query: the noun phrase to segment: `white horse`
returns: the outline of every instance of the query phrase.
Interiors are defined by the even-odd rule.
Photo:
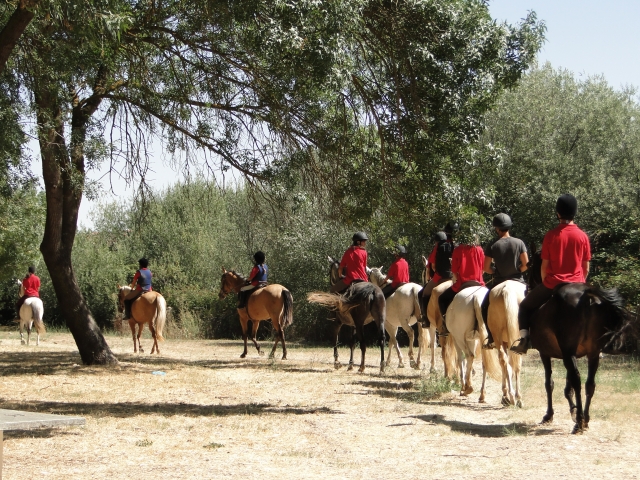
[[[493,336],[502,369],[502,388],[503,394],[502,405],[515,405],[522,408],[522,402],[520,386],[520,376],[522,356],[509,351],[509,347],[520,338],[518,319],[519,306],[524,298],[526,287],[523,283],[511,280],[507,280],[492,289],[490,293],[490,301],[487,320],[487,325]]]
[[[487,332],[482,320],[481,307],[482,302],[488,290],[486,287],[469,287],[460,291],[454,298],[446,313],[446,323],[449,334],[446,343],[454,345],[460,371],[461,396],[466,396],[473,392],[471,377],[474,359],[481,352],[483,372],[482,385],[479,400],[480,404],[485,402],[485,386],[487,373],[496,380],[500,382],[500,367],[496,353],[492,350],[485,350],[481,347],[487,337]],[[455,365],[449,365],[450,371],[455,369]],[[445,361],[452,357],[448,356]]]
[[[436,329],[441,329],[442,325],[442,316],[440,312],[438,301],[439,296],[452,285],[452,281],[448,280],[433,288],[429,302],[426,308],[426,315],[430,325],[429,329],[430,335],[431,361],[431,371],[435,372],[435,341],[436,337],[435,333]],[[449,345],[441,339],[442,356],[444,367],[444,375],[448,378],[454,378],[456,369],[455,367],[456,359],[455,352],[453,345]],[[453,357],[448,362],[446,357],[453,354]],[[454,370],[449,369],[449,365],[454,365]]]
[[[429,333],[418,322],[418,358],[414,360],[413,346],[414,342],[414,332],[411,326],[417,322],[421,314],[418,294],[420,293],[422,287],[414,283],[406,283],[398,288],[386,301],[386,314],[385,329],[389,335],[389,353],[387,357],[386,366],[390,365],[391,352],[394,347],[399,357],[398,368],[404,368],[403,357],[396,338],[398,328],[402,327],[409,337],[409,349],[410,367],[417,369],[421,369],[421,354],[427,342],[424,336]],[[367,273],[371,282],[381,288],[385,286],[384,280],[385,276],[382,272],[382,267],[378,268],[367,268]]]
[[[38,297],[30,297],[25,300],[20,309],[19,314],[19,324],[21,343],[24,344],[29,345],[31,330],[35,326],[37,338],[36,339],[36,345],[39,345],[39,340],[40,334],[44,334],[46,330],[43,321],[43,316],[44,310],[42,300]],[[19,279],[17,282],[19,286],[19,297],[24,296],[24,288],[21,281]],[[25,328],[27,332],[27,339],[25,343],[23,334]]]

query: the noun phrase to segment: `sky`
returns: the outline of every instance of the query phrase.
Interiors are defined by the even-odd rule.
[[[539,55],[539,64],[550,62],[554,68],[565,68],[580,76],[603,75],[612,87],[619,89],[629,85],[640,86],[640,38],[636,25],[640,16],[640,0],[611,0],[607,2],[599,0],[489,0],[489,9],[493,18],[515,25],[532,10],[536,12],[539,20],[544,20],[547,26],[546,41]],[[112,174],[110,183],[105,174],[109,166],[105,164],[102,170],[90,172],[89,177],[93,179],[103,178],[104,190],[99,202],[131,200],[135,188]],[[161,146],[156,142],[153,153],[152,173],[146,178],[155,189],[165,188],[183,178],[179,172],[164,164]],[[79,225],[89,228],[93,225],[89,214],[97,203],[84,198],[80,210]],[[39,161],[37,144],[31,143],[33,158],[32,169],[37,176],[41,176],[41,165]]]

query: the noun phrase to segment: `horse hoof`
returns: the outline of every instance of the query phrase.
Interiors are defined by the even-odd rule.
[[[577,424],[577,407],[575,407],[570,410],[571,417],[573,422]]]
[[[342,368],[342,364],[339,362],[334,362],[334,369],[338,370],[338,369]]]
[[[414,369],[418,368],[416,362],[413,360],[411,360],[410,363],[410,367]]]
[[[352,366],[354,365],[349,365],[347,369],[347,371],[352,371],[354,367]]]
[[[437,373],[435,368],[433,367],[431,367],[430,370],[430,374],[434,374]]]
[[[485,397],[484,394],[480,396],[478,402],[481,403],[486,403]]]
[[[571,433],[574,434],[580,434],[584,433],[584,428],[577,423],[576,423],[573,428]]]
[[[503,396],[501,400],[501,404],[504,406],[511,406],[512,404],[507,396]]]
[[[403,363],[399,363],[397,368],[405,368],[405,365]]]
[[[460,395],[463,396],[467,396],[473,392],[473,387],[470,386],[465,389],[461,391]]]
[[[246,357],[246,353],[244,353],[240,355],[240,358],[245,358]]]
[[[270,359],[274,359],[275,357],[274,353],[270,353],[268,357]]]
[[[21,340],[21,344],[24,345],[26,345],[26,342],[23,340]]]
[[[286,355],[282,355],[284,356],[280,359],[283,360],[287,360],[287,359]]]
[[[542,425],[551,424],[553,421],[553,415],[545,415],[542,420],[540,424]]]
[[[358,370],[358,373],[364,373],[365,369],[364,367],[360,367]]]
[[[259,356],[264,356],[265,354],[263,351],[259,350],[258,352]]]
[[[523,408],[523,403],[521,399],[518,399],[516,402],[516,407],[521,408]]]

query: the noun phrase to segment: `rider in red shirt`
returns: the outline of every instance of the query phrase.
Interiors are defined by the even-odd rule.
[[[23,289],[24,293],[18,301],[16,306],[19,318],[20,316],[20,310],[26,299],[32,297],[39,297],[40,280],[35,274],[35,266],[29,266],[27,276],[23,279],[22,284]]]
[[[401,245],[396,245],[395,260],[391,265],[385,278],[384,283],[391,279],[391,283],[386,285],[382,290],[383,294],[387,298],[394,293],[397,288],[402,285],[409,282],[409,267],[407,262],[404,258],[406,254],[406,248]]]
[[[476,286],[484,286],[483,276],[484,258],[484,252],[481,246],[477,245],[477,236],[469,234],[465,243],[458,246],[454,249],[451,262],[451,269],[454,282],[452,286],[441,294],[438,299],[438,303],[443,320],[443,325],[442,332],[439,332],[440,336],[448,336],[448,331],[445,323],[446,311],[457,293],[466,288]]]
[[[352,236],[353,245],[346,250],[341,260],[339,268],[339,276],[341,277],[331,288],[331,293],[342,293],[354,282],[368,281],[368,277],[366,273],[367,258],[366,243],[368,239],[367,235],[363,232],[357,232]]]
[[[560,224],[544,236],[541,255],[542,262],[541,271],[542,283],[529,292],[520,305],[518,317],[521,337],[518,343],[509,349],[513,352],[524,355],[531,346],[529,334],[530,318],[535,311],[550,299],[556,287],[565,283],[585,283],[589,270],[589,263],[591,256],[589,240],[587,236],[574,222],[578,207],[576,198],[569,194],[564,194],[558,198],[556,205],[556,214]]]

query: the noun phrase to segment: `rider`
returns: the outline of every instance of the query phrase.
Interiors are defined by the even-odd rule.
[[[138,261],[140,269],[136,271],[130,286],[133,289],[125,296],[124,301],[125,311],[123,320],[129,320],[131,317],[131,306],[136,299],[145,293],[152,291],[152,273],[148,268],[148,259],[142,258]]]
[[[23,296],[20,298],[16,304],[18,315],[18,319],[20,316],[20,310],[27,298],[34,297],[39,297],[40,279],[35,274],[35,266],[29,266],[27,276],[22,280],[22,285],[24,292]]]
[[[523,241],[510,236],[509,231],[512,226],[512,220],[506,213],[499,213],[493,219],[493,225],[499,238],[492,243],[485,249],[484,272],[493,275],[493,279],[488,286],[490,290],[507,280],[513,280],[524,283],[523,272],[527,270],[528,256],[526,247]],[[491,292],[487,292],[482,304],[482,316],[486,327]],[[492,335],[487,326],[488,337],[487,342],[482,348],[490,349],[495,347]]]
[[[366,243],[368,238],[365,232],[357,232],[352,236],[353,245],[346,250],[341,260],[338,273],[340,278],[331,288],[331,293],[343,293],[353,283],[369,281],[366,271],[367,259]]]
[[[447,309],[453,300],[456,294],[465,288],[484,285],[483,276],[484,253],[482,249],[478,244],[478,236],[468,232],[463,236],[461,244],[454,249],[451,261],[451,268],[453,280],[453,285],[442,293],[438,299],[438,303],[443,320],[442,329],[439,336],[447,336],[448,332],[445,322],[446,313]]]
[[[428,259],[428,267],[431,273],[430,279],[420,294],[421,303],[422,323],[424,327],[429,327],[429,321],[426,316],[426,309],[429,302],[432,291],[438,285],[451,279],[451,259],[454,248],[454,244],[451,235],[455,228],[457,231],[457,224],[450,222],[445,229],[450,231],[449,235],[443,231],[437,232],[433,238],[435,245]]]
[[[405,247],[401,245],[395,245],[395,259],[389,268],[388,272],[384,280],[385,284],[388,280],[392,280],[390,284],[386,284],[382,290],[385,298],[387,298],[394,293],[397,288],[404,284],[409,282],[409,267],[405,258],[404,258],[407,252]]]
[[[556,204],[556,214],[560,224],[545,235],[542,246],[541,257],[542,261],[541,270],[542,283],[529,292],[520,305],[518,317],[521,337],[518,343],[509,349],[514,352],[520,354],[526,354],[531,345],[529,333],[530,319],[533,313],[547,301],[551,298],[555,288],[566,283],[584,283],[589,271],[589,262],[591,258],[590,245],[588,237],[573,221],[577,213],[578,207],[576,198],[568,193],[559,197]]]
[[[254,261],[254,266],[249,275],[248,282],[249,284],[240,289],[238,308],[245,308],[247,304],[247,301],[253,291],[267,283],[268,271],[268,267],[265,262],[266,258],[264,253],[262,251],[258,251],[253,255]]]

